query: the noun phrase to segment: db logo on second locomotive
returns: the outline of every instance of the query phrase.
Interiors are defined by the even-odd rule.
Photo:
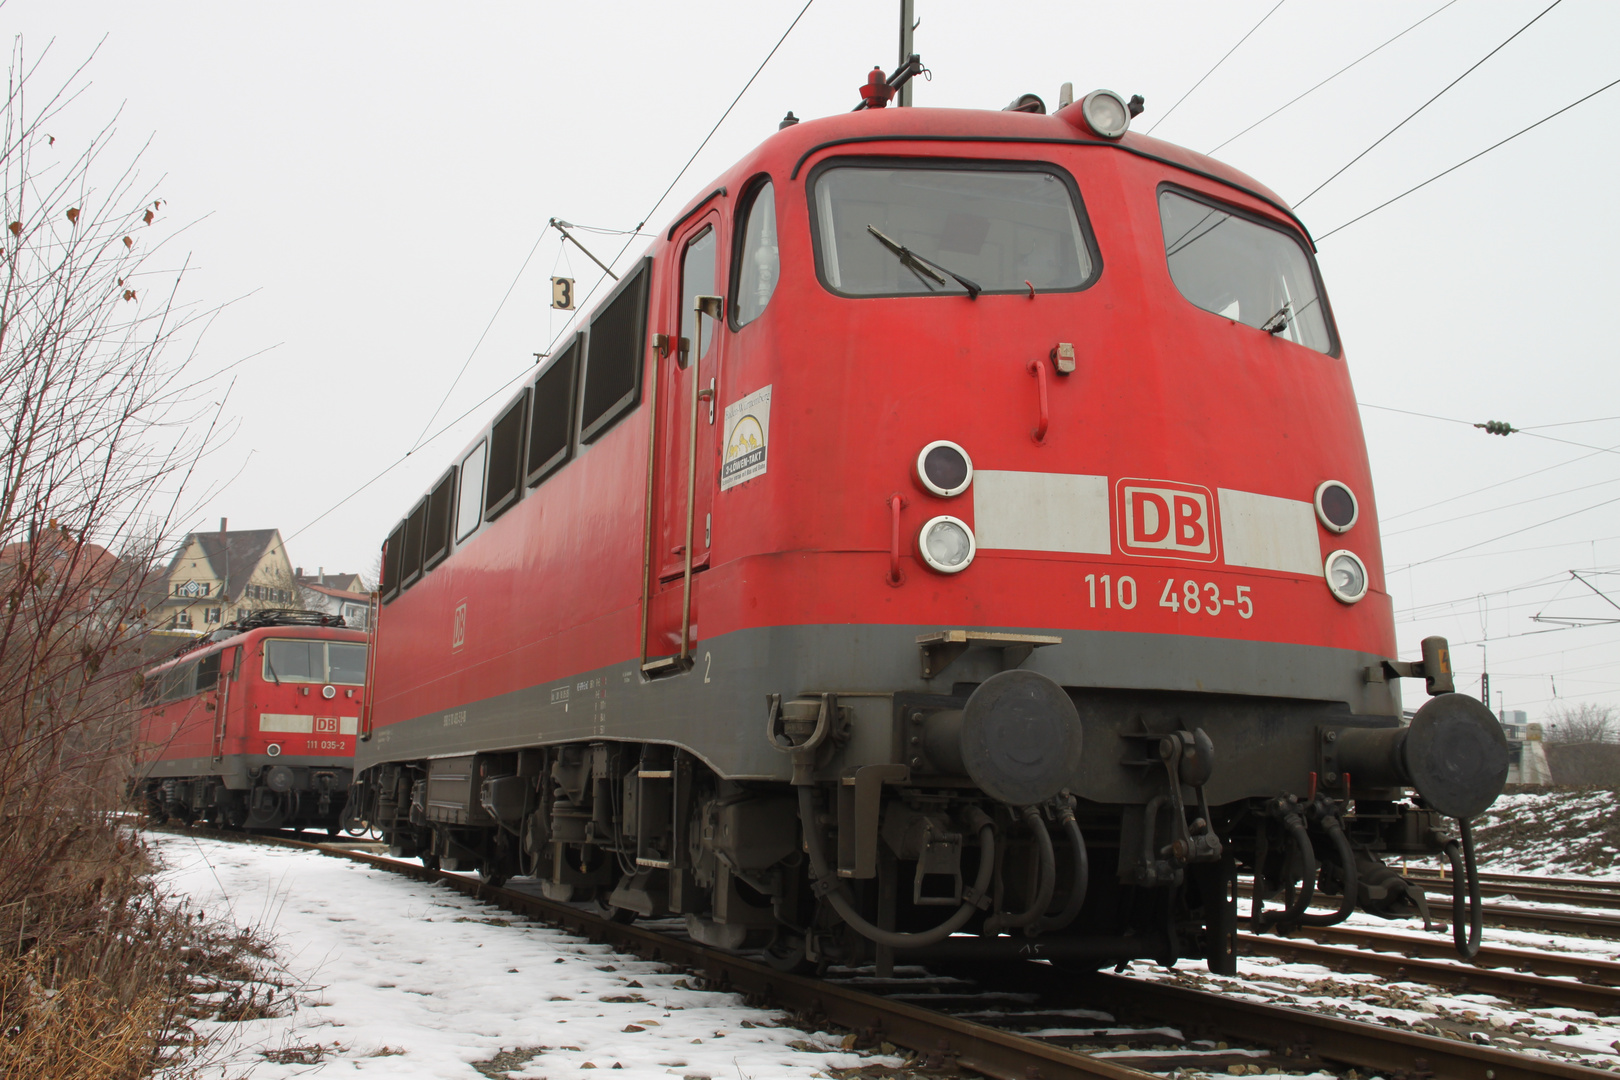
[[[1212,511],[1214,500],[1208,488],[1174,481],[1126,478],[1115,483],[1115,518],[1121,552],[1129,555],[1178,558],[1213,562],[1218,555]]]

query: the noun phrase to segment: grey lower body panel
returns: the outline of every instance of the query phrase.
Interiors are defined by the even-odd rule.
[[[692,752],[723,778],[786,781],[791,777],[791,761],[766,741],[767,697],[835,692],[854,713],[852,738],[839,755],[837,767],[902,761],[894,724],[894,696],[960,694],[1003,669],[1000,649],[972,647],[931,679],[923,677],[917,637],[941,630],[937,625],[800,625],[740,631],[698,643],[691,670],[649,681],[635,659],[388,724],[359,741],[355,765],[360,770],[376,764],[581,741],[610,740],[674,744]],[[1396,684],[1366,679],[1384,659],[1374,654],[1315,646],[1156,634],[992,627],[1001,633],[1061,635],[1062,643],[1037,648],[1021,666],[1048,676],[1075,694],[1082,712],[1104,717],[1105,729],[1087,737],[1101,801],[1134,801],[1138,782],[1116,781],[1120,754],[1106,728],[1136,700],[1151,703],[1152,714],[1186,727],[1206,726],[1222,759],[1209,794],[1213,802],[1276,792],[1278,775],[1305,775],[1313,767],[1315,722],[1326,716],[1384,726],[1397,722],[1401,708]]]

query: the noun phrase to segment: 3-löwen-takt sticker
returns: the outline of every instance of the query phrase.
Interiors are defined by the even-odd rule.
[[[768,385],[726,406],[724,417],[726,437],[719,487],[723,491],[767,472],[767,454],[772,386]]]

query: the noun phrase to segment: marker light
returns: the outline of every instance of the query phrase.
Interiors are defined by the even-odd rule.
[[[919,454],[916,463],[917,478],[924,488],[936,495],[944,497],[956,496],[965,491],[972,481],[973,471],[971,460],[963,447],[947,440],[937,440],[926,445]]]
[[[1343,603],[1352,604],[1363,598],[1367,591],[1368,581],[1366,569],[1359,557],[1349,550],[1338,550],[1329,554],[1323,564],[1328,587],[1335,597]]]
[[[322,697],[328,700],[333,699],[336,695],[336,688],[330,684],[322,688]]]
[[[1093,132],[1102,137],[1113,139],[1121,138],[1128,131],[1131,115],[1125,102],[1116,92],[1100,89],[1087,94],[1081,104],[1082,115]]]
[[[976,545],[971,529],[960,519],[946,514],[931,519],[924,524],[919,534],[919,549],[926,563],[936,571],[949,574],[960,572],[970,564],[976,551]]]
[[[1331,532],[1343,534],[1356,524],[1359,514],[1358,503],[1352,491],[1344,483],[1334,480],[1328,480],[1319,485],[1314,496],[1314,503],[1317,516],[1322,525]]]
[[[266,754],[271,757],[275,757],[280,755],[282,751],[280,744],[272,743],[266,747]]]

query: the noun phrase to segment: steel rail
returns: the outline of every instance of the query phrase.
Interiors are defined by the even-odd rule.
[[[1488,896],[1508,896],[1525,901],[1547,902],[1599,908],[1620,908],[1620,894],[1614,891],[1562,885],[1554,886],[1487,879],[1481,876],[1481,894]],[[1407,874],[1407,879],[1428,889],[1448,891],[1452,888],[1452,879],[1430,875]]]
[[[1153,1074],[1025,1036],[818,979],[786,973],[746,958],[629,924],[616,923],[575,907],[514,890],[490,886],[478,879],[356,850],[340,842],[325,844],[270,835],[247,837],[216,834],[220,839],[253,841],[307,850],[368,865],[428,883],[443,883],[477,901],[493,904],[644,959],[696,971],[715,989],[740,993],[820,1023],[830,1023],[999,1080],[1053,1080],[1058,1077],[1100,1077],[1109,1080],[1148,1080]],[[1001,965],[1023,989],[1039,986],[1054,994],[1071,996],[1077,991],[1114,1009],[1122,1005],[1193,1028],[1217,1027],[1228,1036],[1282,1049],[1285,1056],[1306,1055],[1373,1069],[1468,1080],[1614,1080],[1610,1072],[1452,1040],[1127,977],[1065,971],[1044,963]]]
[[[1593,957],[1485,944],[1471,963],[1476,967],[1507,968],[1549,978],[1576,978],[1595,985],[1620,986],[1620,963]],[[1354,946],[1358,949],[1397,953],[1403,956],[1450,960],[1460,964],[1451,940],[1388,933],[1340,924],[1334,927],[1301,927],[1275,935],[1282,940],[1295,940],[1294,935],[1304,935],[1325,943]]]
[[[1555,911],[1497,903],[1485,903],[1481,905],[1483,925],[1514,929],[1569,932],[1595,937],[1620,939],[1620,914],[1586,913],[1575,911]],[[1447,893],[1443,899],[1430,892],[1431,909],[1443,920],[1450,910],[1450,878],[1446,882]],[[1239,886],[1238,895],[1245,899],[1251,898],[1249,887],[1245,884]],[[1250,926],[1250,917],[1244,915],[1239,921],[1241,927]]]
[[[1620,1014],[1620,987],[1609,985],[1588,985],[1517,972],[1336,947],[1294,939],[1244,935],[1238,939],[1238,954],[1268,956],[1288,962],[1306,962],[1340,973],[1356,972],[1424,983],[1467,993],[1484,993],[1538,1005],[1555,1005],[1586,1010],[1602,1016]]]
[[[1127,1006],[1149,1016],[1189,1028],[1215,1027],[1227,1036],[1293,1049],[1295,1058],[1332,1060],[1399,1075],[1444,1077],[1448,1080],[1530,1080],[1537,1077],[1564,1080],[1614,1080],[1611,1072],[1435,1036],[1423,1035],[1341,1018],[1135,978],[1098,974],[1079,978],[1048,968],[1038,973],[1020,973],[1026,984],[1056,983],[1114,1007]],[[1039,969],[1045,966],[1030,964],[1025,968]]]

